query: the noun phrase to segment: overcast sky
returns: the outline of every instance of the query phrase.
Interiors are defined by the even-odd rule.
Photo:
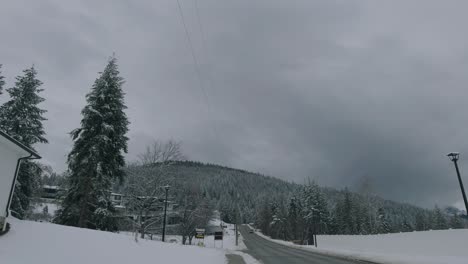
[[[122,76],[126,79],[125,89],[130,123],[128,160],[132,160],[153,140],[181,139],[186,155],[192,159],[245,169],[299,182],[308,177],[315,178],[320,184],[339,188],[352,187],[364,176],[371,178],[378,193],[387,198],[413,203],[424,206],[461,204],[461,195],[453,166],[445,156],[448,151],[460,151],[462,174],[468,175],[468,38],[466,33],[468,1],[306,1],[198,0],[199,23],[196,15],[195,0],[180,0],[199,66],[200,75],[196,74],[194,63],[175,0],[121,1],[68,1],[56,0],[34,1],[16,0],[3,2],[0,11],[0,62],[9,87],[13,85],[14,76],[34,63],[43,82],[45,102],[41,106],[48,111],[45,125],[49,144],[37,147],[46,162],[59,172],[66,169],[66,156],[71,147],[68,132],[79,126],[85,95],[113,52],[117,55]]]

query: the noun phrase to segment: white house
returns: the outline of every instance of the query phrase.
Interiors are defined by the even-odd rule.
[[[17,174],[21,161],[27,159],[39,159],[41,158],[36,152],[20,143],[4,132],[0,131],[0,232],[4,230],[6,226],[6,219],[9,215],[9,209],[12,197]]]

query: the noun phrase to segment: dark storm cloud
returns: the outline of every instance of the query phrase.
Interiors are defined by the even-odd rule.
[[[362,176],[371,177],[377,192],[388,198],[430,206],[434,204],[453,204],[460,200],[458,188],[453,169],[443,154],[454,149],[468,154],[466,113],[468,54],[468,39],[464,34],[466,3],[452,1],[378,1],[198,1],[205,42],[198,26],[194,0],[181,0],[182,5],[199,63],[206,99],[198,80],[175,1],[169,1],[113,1],[103,2],[83,1],[72,5],[59,1],[36,2],[16,0],[0,10],[0,61],[11,85],[13,76],[32,63],[36,64],[44,84],[48,120],[46,124],[50,144],[39,148],[46,160],[59,170],[65,169],[65,157],[72,143],[65,134],[79,125],[80,111],[85,102],[84,97],[109,55],[117,53],[126,85],[128,112],[131,122],[129,159],[134,159],[152,139],[176,139],[184,141],[184,148],[190,158],[251,170],[298,182],[310,176],[323,184],[340,188],[347,186],[355,187]]]

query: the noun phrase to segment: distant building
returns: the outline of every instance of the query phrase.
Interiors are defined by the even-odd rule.
[[[205,229],[206,235],[214,235],[215,232],[223,232],[223,228],[221,226],[217,225],[207,225]]]
[[[137,217],[137,213],[127,208],[126,205],[128,203],[128,199],[124,194],[116,192],[110,192],[110,200],[117,212],[117,216],[124,219],[126,218],[131,219],[135,221]],[[43,202],[50,202],[57,203],[51,200],[58,200],[64,193],[67,190],[58,186],[48,185],[42,185],[41,200]],[[168,201],[167,208],[167,225],[176,225],[180,223],[181,219],[178,210],[179,205],[171,201]],[[164,210],[164,199],[162,198],[152,197],[158,200],[156,204],[145,218],[162,217]],[[145,199],[149,197],[141,197],[141,199]]]
[[[42,187],[41,198],[52,199],[58,199],[64,192],[66,190],[58,186],[52,185],[43,185]]]
[[[122,218],[127,218],[136,221],[138,216],[138,214],[125,206],[128,202],[128,198],[123,194],[115,192],[111,192],[110,199],[112,203],[116,209],[118,214]],[[171,201],[168,201],[167,208],[167,225],[176,225],[180,223],[181,219],[178,210],[179,205]],[[159,217],[162,222],[162,218],[164,211],[164,198],[152,197],[153,198],[159,200],[150,211],[150,212],[143,217],[143,221],[149,218],[157,218]],[[158,229],[161,227],[159,225],[155,225],[154,229]],[[138,197],[141,199],[146,199],[151,197]],[[132,227],[122,227],[124,230]],[[155,230],[152,231],[156,232]]]
[[[125,207],[123,203],[124,201],[123,196],[124,196],[123,194],[115,193],[112,192],[110,198],[113,205],[117,208],[117,207],[121,207],[123,208]]]

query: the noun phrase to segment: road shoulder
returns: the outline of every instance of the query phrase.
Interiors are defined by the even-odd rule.
[[[226,254],[227,260],[228,260],[228,264],[246,264],[242,256],[234,254]]]

